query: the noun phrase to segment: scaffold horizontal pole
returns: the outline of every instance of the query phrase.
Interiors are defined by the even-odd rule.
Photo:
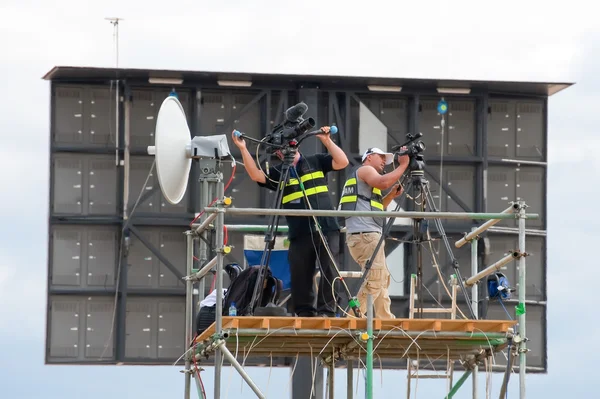
[[[459,240],[455,243],[455,248],[460,248],[472,239],[481,233],[485,231],[494,225],[498,223],[500,218],[491,218],[494,220],[489,220],[469,233],[464,237]],[[510,218],[516,219],[518,217],[514,213],[517,208],[518,210],[518,204],[513,204],[502,212],[503,215],[510,215],[509,219]]]
[[[501,333],[489,332],[485,333],[442,331],[435,332],[431,331],[392,331],[374,330],[375,338],[377,338],[380,333],[382,338],[385,336],[393,337],[428,338],[441,338],[472,339],[480,339],[493,344],[493,340],[502,340],[507,339],[507,333]],[[328,330],[320,329],[304,329],[282,328],[268,333],[269,336],[288,336],[292,335],[297,336],[333,336],[341,334],[340,329],[333,329]],[[229,330],[228,335],[230,338],[236,335],[231,331],[237,331],[237,335],[256,335],[260,336],[265,334],[265,329],[242,328],[238,329],[233,328]],[[351,330],[345,331],[347,335],[353,335]]]
[[[352,211],[330,210],[286,209],[243,208],[225,208],[224,213],[232,215],[260,215],[299,216],[342,217],[390,217],[401,218],[424,219],[458,219],[463,220],[516,219],[517,216],[507,213],[470,213],[448,212],[405,212],[383,211]],[[524,217],[528,219],[539,219],[539,214],[528,214]],[[215,207],[207,207],[204,212],[213,213],[219,210]]]

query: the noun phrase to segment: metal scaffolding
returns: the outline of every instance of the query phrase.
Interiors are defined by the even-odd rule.
[[[518,345],[520,398],[525,399],[526,346],[525,311],[526,286],[525,241],[525,219],[539,219],[539,214],[526,214],[526,204],[520,200],[501,213],[414,212],[301,210],[240,208],[232,207],[232,199],[224,196],[224,186],[219,172],[210,176],[203,175],[200,179],[203,183],[202,213],[187,235],[187,259],[185,328],[186,346],[196,346],[197,342],[192,343],[194,299],[193,294],[195,282],[203,283],[203,279],[207,272],[216,266],[216,319],[209,337],[197,348],[187,351],[185,361],[185,398],[190,399],[191,378],[194,373],[192,365],[196,360],[214,353],[215,378],[214,383],[214,399],[220,399],[223,356],[240,374],[259,398],[265,397],[225,345],[231,336],[229,329],[236,329],[236,334],[261,334],[261,328],[244,327],[244,317],[225,317],[228,328],[224,329],[223,306],[223,279],[224,257],[231,251],[224,242],[225,215],[261,215],[326,216],[346,217],[350,216],[393,217],[420,219],[452,219],[489,220],[455,243],[457,249],[469,242],[472,247],[472,276],[466,280],[465,286],[472,288],[472,299],[475,310],[478,302],[477,282],[498,270],[503,265],[513,260],[518,261],[519,299],[516,311],[518,318],[517,331],[507,328],[508,334],[494,333],[484,334],[487,338],[492,337],[500,347],[509,340]],[[477,240],[480,234],[502,219],[518,219],[519,248],[504,258],[480,272],[477,267]],[[386,328],[401,328],[373,317],[372,298],[369,298],[366,324],[346,318],[329,320],[325,322],[329,328],[342,322],[351,331],[357,329],[360,340],[366,344],[367,398],[372,398],[373,342],[376,337],[373,329],[381,332]],[[274,336],[284,337],[286,332],[298,336],[330,337],[326,330],[310,329],[304,321],[288,317],[292,326],[287,330],[279,331]],[[477,398],[477,368],[482,359],[475,355],[466,372],[453,387],[448,387],[448,398],[452,397],[469,376],[473,374],[473,397]],[[352,352],[351,342],[335,355],[324,358],[324,362],[329,368],[329,397],[333,399],[333,379],[335,358]],[[435,341],[446,335],[458,339],[482,339],[475,333],[446,332],[442,330],[429,337]],[[216,258],[208,259],[206,233],[208,229],[214,230],[216,238],[215,246]],[[432,323],[455,322],[486,323],[479,320],[410,319],[412,323],[425,322]],[[216,182],[216,200],[208,206],[209,181]],[[199,253],[200,269],[193,269],[195,241],[200,242]],[[262,231],[265,226],[236,226],[239,231]],[[390,339],[410,334],[390,330],[384,336]],[[269,325],[268,318],[248,317],[248,321],[254,323],[254,319],[261,319],[259,326]],[[352,358],[348,358],[348,376],[352,379]],[[395,319],[399,326],[404,326],[408,319]],[[424,339],[430,335],[422,331],[419,335]],[[409,350],[401,357],[410,358]],[[490,356],[494,353],[487,352],[481,356]],[[291,350],[299,353],[300,349],[289,348]],[[348,398],[353,397],[350,389]],[[456,294],[456,285],[452,291]],[[383,351],[393,357],[392,353]]]

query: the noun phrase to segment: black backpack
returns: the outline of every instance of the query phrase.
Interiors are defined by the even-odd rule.
[[[249,308],[259,271],[259,266],[251,266],[244,270],[231,282],[224,298],[223,309],[223,316],[229,315],[229,309],[232,303],[235,303],[238,317],[249,313]],[[282,281],[274,277],[270,269],[267,266],[264,280],[265,284],[260,307],[264,307],[270,302],[276,302],[279,298],[283,285]]]

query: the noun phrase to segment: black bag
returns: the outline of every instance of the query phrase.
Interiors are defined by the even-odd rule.
[[[229,314],[229,309],[232,303],[235,303],[238,316],[247,315],[250,310],[249,308],[259,271],[259,266],[251,266],[244,270],[232,281],[224,298],[223,309],[223,315],[226,316]],[[278,300],[283,287],[282,281],[274,277],[270,269],[267,266],[264,282],[263,294],[260,307],[264,307],[270,302],[275,302]]]
[[[196,334],[200,335],[215,322],[216,318],[216,305],[211,306],[207,306],[201,307],[196,317]]]

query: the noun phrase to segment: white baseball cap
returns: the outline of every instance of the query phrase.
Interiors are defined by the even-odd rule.
[[[373,147],[375,148],[368,148],[364,153],[362,157],[362,162],[364,162],[368,155],[375,154],[384,155],[386,158],[386,165],[390,165],[393,161],[394,157],[394,154],[385,152],[378,148]]]

